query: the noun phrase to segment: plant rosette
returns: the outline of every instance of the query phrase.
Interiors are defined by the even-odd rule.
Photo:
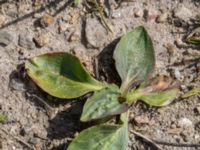
[[[84,105],[82,114],[80,120],[86,122],[93,120],[102,119],[101,123],[82,131],[71,143],[68,148],[68,150],[125,150],[128,143],[128,107],[140,100],[152,106],[157,106],[159,107],[167,105],[177,96],[178,88],[168,85],[165,81],[161,81],[155,84],[157,85],[146,84],[154,68],[155,61],[153,44],[150,37],[144,27],[140,26],[122,36],[114,51],[115,66],[122,81],[120,88],[116,85],[98,81],[88,73],[78,58],[71,54],[62,52],[58,53],[46,54],[31,58],[25,65],[27,72],[30,77],[39,87],[52,96],[64,99],[70,99],[79,97],[89,92],[93,92],[93,95],[88,99]],[[110,124],[106,121],[114,117],[118,118],[115,124]]]

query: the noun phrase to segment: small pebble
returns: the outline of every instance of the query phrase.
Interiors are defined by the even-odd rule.
[[[80,40],[80,35],[76,33],[72,33],[69,38],[69,42],[78,41]]]
[[[23,34],[20,34],[19,37],[19,43],[18,41],[19,46],[20,46],[27,49],[31,50],[35,48],[35,44],[32,39],[32,38],[27,35]]]
[[[195,130],[199,132],[200,132],[200,122],[197,122],[195,125]]]
[[[187,44],[183,42],[180,38],[176,38],[175,44],[176,44],[178,48],[184,48],[188,46]]]
[[[192,17],[192,13],[190,9],[183,5],[180,5],[174,9],[174,15],[175,17],[185,21],[190,21],[188,20]]]
[[[134,120],[136,123],[137,124],[149,124],[150,121],[148,117],[146,116],[136,116],[134,119]]]
[[[174,71],[174,77],[175,75],[176,79],[180,80],[181,78],[181,73],[180,72],[176,67]]]
[[[158,23],[162,23],[167,22],[168,17],[168,13],[165,13],[161,14],[161,15],[157,17],[156,22]]]
[[[38,139],[33,137],[32,137],[27,141],[31,144],[36,145],[38,143]]]
[[[199,134],[195,134],[194,137],[195,139],[199,139],[200,137],[200,135]]]
[[[59,28],[58,26],[59,33],[61,33],[65,31],[69,28],[69,25],[66,23],[59,23]]]
[[[49,38],[47,34],[41,34],[36,37],[34,39],[35,42],[38,47],[42,47],[48,44],[49,42]]]
[[[5,31],[0,31],[0,46],[4,47],[7,46],[12,42],[13,38],[10,33],[9,33]]]
[[[24,91],[25,90],[25,86],[23,82],[17,78],[12,78],[10,81],[9,86],[11,89],[19,91]]]
[[[192,121],[187,118],[182,118],[178,120],[178,126],[182,128],[194,127],[193,126],[193,125]]]
[[[140,9],[136,9],[134,13],[134,16],[137,17],[142,17],[143,15],[143,11]]]
[[[4,24],[6,19],[5,16],[0,14],[0,27],[4,25],[2,24]]]
[[[164,44],[164,46],[167,50],[167,51],[170,56],[173,55],[176,49],[174,44],[169,43],[165,43],[167,44]]]
[[[121,12],[118,10],[114,10],[116,11],[113,11],[111,15],[113,19],[114,18],[117,19],[115,18],[120,18],[121,16]]]
[[[42,16],[40,20],[40,22],[41,26],[45,28],[46,27],[47,27],[52,24],[54,23],[54,17],[48,14],[46,14]]]
[[[194,109],[197,114],[200,115],[200,106],[198,106]]]
[[[94,18],[88,18],[86,21],[86,29],[85,27],[86,38],[88,43],[88,47],[92,47],[96,48],[104,46],[104,45],[108,40],[108,36],[107,31],[104,26],[103,27],[101,23],[100,23],[98,19]]]
[[[159,11],[152,9],[145,9],[144,12],[144,17],[146,21],[155,21],[159,15]]]
[[[188,142],[189,141],[189,137],[188,136],[187,137],[188,133],[183,131],[180,133],[180,135],[182,138],[184,142]]]
[[[40,13],[35,13],[33,16],[33,17],[38,19],[42,17]]]

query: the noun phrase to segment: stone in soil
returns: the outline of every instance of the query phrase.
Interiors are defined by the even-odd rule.
[[[156,22],[158,23],[162,23],[167,22],[168,17],[168,13],[166,13],[168,12],[164,13],[157,17]]]
[[[58,29],[59,33],[61,33],[67,30],[70,26],[66,23],[61,22],[60,24],[59,22],[59,26]]]
[[[154,9],[145,9],[144,12],[144,17],[146,21],[151,21],[149,22],[153,21],[152,22],[156,20],[160,13],[160,12]]]
[[[3,47],[7,46],[12,42],[13,38],[10,33],[9,33],[6,31],[0,31],[0,46],[4,46]]]
[[[178,126],[185,129],[188,128],[194,127],[193,126],[193,125],[192,121],[187,118],[182,118],[178,120]]]
[[[46,34],[40,34],[34,38],[34,41],[38,47],[42,47],[48,44],[49,42],[49,36]]]
[[[20,34],[19,37],[19,43],[18,41],[19,46],[20,46],[27,49],[31,50],[35,48],[35,44],[30,36],[24,34]]]
[[[12,78],[10,81],[9,86],[11,89],[20,91],[24,91],[25,90],[25,86],[23,82],[17,78]]]
[[[75,41],[79,41],[80,39],[80,35],[77,33],[72,33],[69,37],[68,41],[71,42]]]
[[[0,14],[0,27],[4,25],[2,24],[4,24],[6,19],[5,16]]]
[[[88,43],[88,47],[93,47],[98,48],[104,46],[104,45],[107,41],[107,37],[106,39],[107,35],[108,37],[107,32],[103,25],[95,18],[88,18],[86,21],[86,29],[85,27],[86,38]]]
[[[186,7],[183,5],[179,5],[178,7],[174,9],[174,15],[175,17],[185,21],[190,21],[188,20],[192,17],[192,13],[191,10]]]
[[[42,16],[40,20],[40,25],[45,28],[46,27],[47,27],[52,24],[54,23],[54,17],[48,14],[46,14]]]
[[[200,114],[200,106],[197,106],[194,110],[199,116]]]
[[[134,15],[137,19],[137,17],[142,17],[143,15],[143,10],[138,8],[138,10],[137,8],[134,12]]]
[[[148,117],[146,116],[137,116],[134,118],[134,122],[135,120],[136,124],[140,125],[143,124],[149,124],[150,121]]]
[[[111,15],[113,19],[114,18],[117,19],[115,18],[119,18],[123,15],[121,15],[121,11],[119,10],[114,10]]]

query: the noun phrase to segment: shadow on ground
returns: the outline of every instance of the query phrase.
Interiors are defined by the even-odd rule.
[[[117,43],[119,42],[120,38],[117,39],[116,39],[106,46],[97,57],[98,61],[98,65],[94,67],[97,73],[96,73],[98,77],[96,78],[101,78],[99,79],[105,81],[109,83],[114,83],[120,86],[121,80],[118,74],[115,66],[115,62],[113,58],[113,53]]]
[[[54,8],[55,10],[53,14],[50,14],[55,17],[56,16],[64,10],[69,6],[73,4],[73,0],[54,0],[52,1],[51,1],[45,5],[42,6],[36,10],[15,19],[5,24],[1,27],[0,28],[1,29],[3,29],[7,27],[15,24],[29,18],[34,16],[34,14],[39,13],[41,13],[48,9]],[[65,1],[63,5],[57,9],[57,5],[63,1]],[[5,0],[0,2],[0,6],[8,2]]]

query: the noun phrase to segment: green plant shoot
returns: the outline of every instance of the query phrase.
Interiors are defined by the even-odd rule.
[[[155,61],[153,44],[150,37],[144,27],[141,26],[134,29],[123,36],[117,45],[114,52],[115,66],[121,78],[122,82],[120,87],[114,84],[110,84],[98,81],[88,73],[77,57],[68,53],[61,52],[61,53],[46,54],[35,57],[27,61],[25,67],[30,78],[42,89],[49,94],[59,98],[66,99],[77,98],[89,92],[93,92],[93,94],[85,103],[81,117],[81,121],[85,122],[98,119],[113,118],[120,115],[120,119],[113,124],[109,124],[107,121],[84,130],[72,141],[67,150],[125,150],[128,143],[128,110],[129,106],[135,103],[139,100],[144,102],[152,106],[164,106],[169,104],[177,95],[178,91],[177,87],[155,88],[157,86],[142,84],[147,82],[154,67]],[[141,86],[136,86],[141,83]]]

